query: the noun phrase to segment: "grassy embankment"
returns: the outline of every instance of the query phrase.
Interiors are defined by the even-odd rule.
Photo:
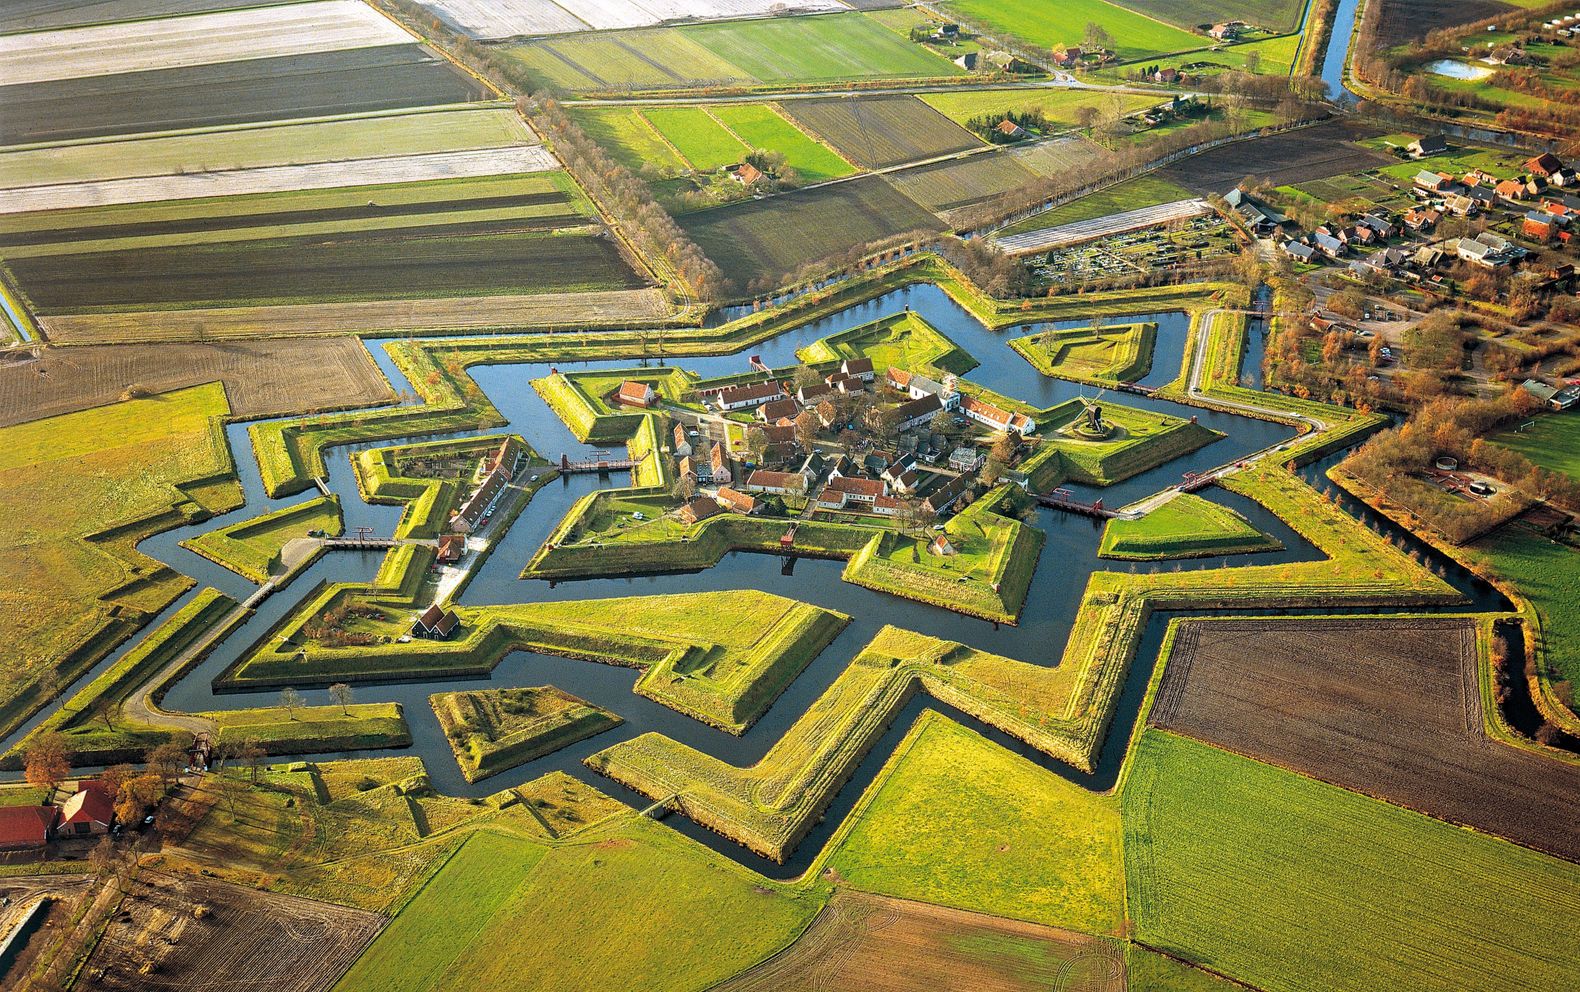
[[[122,402],[0,429],[0,507],[9,523],[0,537],[0,565],[13,579],[0,603],[0,617],[13,647],[0,664],[0,734],[14,728],[47,701],[41,686],[48,682],[70,683],[88,670],[188,588],[192,581],[135,549],[149,535],[236,508],[242,501],[221,424],[229,409],[222,385],[212,384]]]
[[[1437,992],[1490,992],[1499,988],[1564,988],[1580,952],[1575,929],[1564,922],[1580,914],[1580,868],[1566,862],[1162,731],[1148,730],[1141,737],[1122,796],[1128,903],[1139,941],[1273,992],[1320,989],[1330,992],[1360,992],[1383,986]]]
[[[1099,557],[1132,560],[1158,560],[1226,555],[1278,550],[1282,548],[1282,543],[1260,531],[1233,510],[1190,493],[1183,493],[1137,520],[1113,519],[1106,524],[1098,551]]]
[[[450,514],[470,485],[478,460],[501,446],[507,435],[492,435],[406,444],[355,452],[352,460],[359,492],[370,503],[404,505],[402,515],[393,534],[395,539],[433,540],[445,530]],[[544,466],[548,464],[517,435],[524,457],[524,465]]]
[[[612,359],[661,346],[668,357],[727,354],[894,290],[920,283],[935,283],[988,327],[999,328],[1029,321],[1085,318],[1170,309],[1203,310],[1224,294],[1245,294],[1242,288],[1220,283],[1119,291],[1030,301],[1003,301],[988,296],[937,255],[921,253],[718,326],[641,330],[605,329],[576,334],[539,333],[454,340],[393,342],[389,347],[392,358],[422,400],[421,404],[255,423],[250,429],[266,492],[276,497],[305,490],[324,472],[324,451],[336,445],[486,429],[506,422],[465,371],[470,365]]]
[[[1037,449],[1018,466],[1035,492],[1047,492],[1069,481],[1107,487],[1199,449],[1224,437],[1221,432],[1175,417],[1103,403],[1103,418],[1111,427],[1109,435],[1101,440],[1088,440],[1070,429],[1083,419],[1086,405],[1074,398],[1037,416],[1041,438]]]
[[[219,680],[221,685],[234,688],[487,674],[511,650],[529,650],[644,670],[634,691],[708,724],[732,733],[742,733],[847,624],[847,616],[765,593],[741,591],[554,603],[457,608],[463,628],[452,640],[399,642],[415,605],[396,586],[327,585],[292,616],[273,629]],[[326,613],[350,606],[379,617],[358,616],[348,628],[373,640],[366,645],[332,646],[312,637],[311,630]]]
[[[636,408],[618,406],[610,402],[610,397],[624,381],[640,382],[651,386],[662,402],[677,406],[687,405],[685,397],[695,386],[696,378],[681,369],[634,369],[591,372],[558,372],[532,381],[532,386],[581,442],[599,444],[622,442],[631,437],[647,414]]]
[[[925,691],[1075,767],[1091,770],[1142,631],[1152,611],[1220,607],[1272,608],[1302,606],[1314,600],[1353,606],[1457,602],[1459,594],[1378,536],[1339,511],[1294,476],[1275,468],[1234,476],[1225,484],[1269,507],[1328,557],[1325,561],[1173,573],[1131,574],[1093,573],[1060,664],[1050,667],[1028,664],[901,631],[884,630],[756,766],[740,769],[658,735],[648,733],[589,758],[595,768],[655,799],[677,795],[677,808],[765,856],[783,860],[807,831],[862,756],[914,691]]]
[[[1046,376],[1100,384],[1137,381],[1150,373],[1157,324],[1145,322],[1049,330],[1012,339],[1008,345]]]
[[[315,532],[336,537],[341,531],[341,516],[338,498],[331,496],[315,498],[182,541],[182,546],[257,583],[264,583],[283,569],[281,554],[287,543]]]
[[[437,693],[429,697],[431,704],[467,781],[474,782],[520,765],[623,723],[623,718],[551,686]]]
[[[932,534],[915,537],[890,530],[875,536],[850,559],[841,577],[855,584],[1000,623],[1016,624],[1028,591],[1044,539],[1043,532],[1003,514],[1013,512],[1020,491],[1007,483],[991,492],[949,520],[943,531],[957,552],[952,555],[933,555],[927,550]]]

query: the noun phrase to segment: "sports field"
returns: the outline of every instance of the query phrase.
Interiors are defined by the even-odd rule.
[[[570,93],[619,92],[716,87],[745,88],[847,80],[950,77],[964,72],[951,62],[896,35],[860,13],[740,21],[545,38],[505,49],[541,85]]]
[[[1208,46],[1212,40],[1103,0],[1060,0],[1055,4],[1042,0],[948,0],[940,6],[966,21],[983,25],[1044,49],[1060,45],[1075,47],[1081,46],[1087,23],[1099,24],[1114,38],[1118,55],[1125,60]]]
[[[1122,798],[1129,905],[1140,941],[1272,992],[1368,992],[1384,987],[1430,992],[1495,992],[1566,988],[1580,954],[1580,932],[1569,924],[1580,912],[1580,867],[1168,733],[1151,729],[1142,736]]]

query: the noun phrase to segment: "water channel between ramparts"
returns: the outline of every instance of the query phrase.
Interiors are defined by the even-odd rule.
[[[659,732],[740,767],[757,762],[885,624],[891,624],[1040,665],[1058,665],[1086,581],[1092,571],[1128,567],[1096,558],[1101,522],[1042,508],[1033,522],[1048,535],[1018,626],[996,625],[841,582],[842,562],[736,552],[703,572],[551,583],[517,578],[524,564],[571,505],[589,491],[628,484],[627,478],[580,475],[557,480],[541,489],[462,592],[460,603],[473,606],[744,589],[760,590],[845,612],[855,619],[743,737],[722,733],[633,693],[634,670],[518,651],[504,659],[489,678],[357,685],[358,702],[400,702],[415,742],[401,751],[307,756],[318,759],[412,753],[424,759],[434,786],[449,794],[480,797],[559,769],[639,808],[648,801],[583,767],[589,754],[643,733]],[[551,684],[623,716],[623,726],[473,785],[465,783],[427,699],[430,694],[450,690]],[[794,350],[834,333],[911,307],[981,363],[964,378],[1042,408],[1098,390],[1044,377],[1007,345],[1007,339],[1046,328],[1084,326],[1089,320],[1031,323],[991,332],[934,285],[919,285],[889,293],[724,357],[670,359],[670,363],[709,376],[744,371],[753,353],[775,368],[795,363]],[[921,696],[908,705],[835,799],[823,821],[782,867],[774,865],[679,816],[665,821],[719,852],[779,878],[802,872],[924,708],[936,708],[1044,767],[1093,789],[1111,788],[1156,659],[1167,616],[1159,614],[1148,624],[1094,775],[1084,775],[945,705]],[[183,712],[273,705],[275,692],[214,694],[211,682],[321,582],[368,582],[378,569],[382,552],[329,552],[275,596],[164,695],[165,707]],[[1205,470],[1292,437],[1287,426],[1141,396],[1109,393],[1101,401],[1191,418],[1228,435],[1203,449],[1104,490],[1075,487],[1079,495],[1120,506],[1178,482],[1184,472]],[[245,423],[227,428],[247,504],[233,513],[151,537],[140,548],[198,581],[242,600],[254,589],[248,581],[178,546],[186,538],[308,497],[271,500],[264,495]],[[550,371],[547,362],[474,367],[470,372],[509,423],[497,430],[518,433],[547,458],[585,451],[529,384]],[[1233,508],[1286,545],[1282,552],[1137,566],[1138,571],[1316,560],[1317,551],[1261,505],[1215,487],[1203,495]],[[360,498],[345,446],[327,452],[328,485],[341,499],[347,529],[369,525],[378,536],[393,533],[401,508],[368,504]],[[1158,335],[1149,386],[1175,379],[1183,360],[1190,319],[1180,311],[1113,316],[1104,322],[1157,321]],[[1500,597],[1459,568],[1423,548],[1469,596],[1475,609],[1501,608]],[[370,350],[397,391],[408,386],[379,341]],[[1345,509],[1398,540],[1409,537],[1350,500]],[[565,369],[630,368],[629,360],[556,364]],[[1263,330],[1253,322],[1247,352],[1259,357]],[[115,660],[134,639],[79,681],[81,685]],[[190,598],[188,594],[154,620],[150,631]],[[44,717],[42,713],[3,743],[8,746]],[[1319,487],[1322,462],[1306,471]],[[326,703],[318,690],[309,690],[309,702]]]

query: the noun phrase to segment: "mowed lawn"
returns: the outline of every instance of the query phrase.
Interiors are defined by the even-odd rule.
[[[798,892],[770,883],[654,821],[626,816],[620,822],[579,835],[560,847],[482,831],[473,837],[406,906],[337,986],[338,992],[428,992],[529,987],[538,990],[634,989],[683,990],[706,988],[758,962],[794,939],[823,905],[821,892]]]
[[[1081,45],[1088,22],[1100,25],[1114,38],[1118,55],[1126,59],[1204,47],[1212,44],[1210,39],[1102,0],[950,0],[942,6],[962,18],[1014,36],[1040,48],[1048,49],[1060,44],[1072,47]]]
[[[1580,570],[1580,549],[1551,541],[1518,527],[1506,527],[1495,534],[1472,545],[1472,553],[1490,563],[1497,574],[1513,584],[1532,604],[1540,617],[1542,642],[1545,646],[1549,666],[1558,674],[1558,678],[1580,686],[1580,598],[1575,589]]]
[[[230,412],[222,385],[211,384],[0,429],[0,505],[9,524],[0,532],[0,569],[13,578],[0,598],[0,620],[8,634],[10,648],[0,660],[0,726],[9,726],[13,705],[31,694],[45,668],[60,666],[73,647],[123,623],[115,613],[134,619],[164,607],[188,582],[132,549],[130,539],[143,531],[135,527],[114,541],[92,543],[85,538],[116,525],[144,520],[179,505],[183,512],[227,509],[240,503],[240,494],[230,476],[232,464],[218,421]],[[211,478],[189,498],[176,484]],[[183,520],[172,513],[167,527]]]
[[[1570,413],[1540,415],[1529,428],[1505,431],[1492,438],[1493,442],[1519,453],[1534,463],[1552,471],[1563,473],[1580,481],[1580,414]]]
[[[1138,940],[1271,992],[1373,992],[1383,988],[1430,992],[1494,992],[1571,989],[1580,957],[1580,866],[1157,730],[1148,730],[1138,744],[1123,795],[1124,836],[1130,910]]]
[[[1118,802],[1064,780],[936,712],[925,712],[860,805],[849,831],[840,838],[828,864],[850,885],[870,891],[1100,934],[1116,933],[1125,914]]]

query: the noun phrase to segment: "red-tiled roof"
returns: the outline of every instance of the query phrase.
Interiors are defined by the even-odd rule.
[[[620,401],[641,404],[650,403],[653,393],[652,389],[648,384],[629,380],[622,382],[617,392],[617,397]]]
[[[54,806],[16,806],[12,807],[0,807],[0,848],[12,849],[41,846],[47,841],[49,830],[54,826],[58,811]]]
[[[717,497],[719,501],[737,512],[750,513],[756,508],[757,502],[754,498],[748,495],[727,487],[720,487],[717,492]]]
[[[109,826],[114,816],[114,803],[103,783],[91,780],[81,783],[78,791],[66,803],[62,812],[62,822],[70,825],[100,823]]]
[[[825,488],[832,491],[875,498],[884,494],[885,486],[883,481],[843,476],[831,480]]]

